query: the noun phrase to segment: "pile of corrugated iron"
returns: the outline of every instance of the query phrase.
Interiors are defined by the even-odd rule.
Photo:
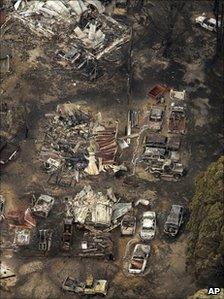
[[[90,185],[83,188],[75,197],[65,197],[66,213],[67,217],[73,217],[73,222],[79,224],[87,226],[93,226],[98,227],[103,229],[111,227],[119,222],[119,219],[125,214],[132,208],[132,204],[123,202],[121,203],[117,199],[112,190],[113,189],[108,189],[106,195],[101,192],[97,192],[93,191]]]
[[[102,159],[102,165],[113,164],[115,163],[115,157],[117,150],[117,144],[116,140],[118,131],[118,127],[117,126],[115,127],[110,127],[105,129],[105,130],[97,132],[96,141],[98,146],[97,157],[100,159]]]
[[[112,168],[114,172],[119,171],[119,166],[116,165],[116,154],[118,147],[117,140],[118,124],[113,127],[107,127],[94,120],[90,113],[83,107],[81,108],[78,104],[67,103],[66,104],[58,105],[56,114],[47,115],[46,123],[43,129],[44,131],[44,137],[42,141],[42,146],[40,154],[40,160],[43,162],[45,170],[50,174],[49,180],[54,183],[64,186],[71,186],[81,178],[87,175],[97,175],[102,171]]]

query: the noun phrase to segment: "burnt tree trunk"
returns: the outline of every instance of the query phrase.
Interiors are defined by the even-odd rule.
[[[216,20],[216,30],[217,38],[216,49],[216,53],[217,57],[219,57],[224,58],[224,0],[215,0],[214,5],[214,12]]]

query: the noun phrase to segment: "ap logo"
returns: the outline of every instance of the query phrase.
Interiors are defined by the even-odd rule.
[[[221,289],[219,288],[212,288],[212,287],[208,289],[208,295],[216,295],[220,293]]]

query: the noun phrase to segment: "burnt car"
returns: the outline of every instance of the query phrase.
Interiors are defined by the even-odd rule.
[[[174,100],[171,102],[170,111],[170,112],[168,124],[168,131],[169,133],[173,133],[184,134],[186,131],[186,104],[184,101],[178,100]]]
[[[47,161],[44,162],[44,167],[46,172],[48,173],[52,173],[57,171],[57,169],[58,171],[61,165],[61,162],[58,160],[50,158],[48,158]]]
[[[46,252],[50,250],[52,241],[52,230],[50,229],[43,229],[39,230],[39,238],[38,249],[41,251]]]
[[[42,194],[36,201],[34,205],[31,209],[32,213],[37,216],[45,218],[47,218],[54,204],[54,198],[48,195],[44,195]]]
[[[31,230],[26,228],[16,227],[15,232],[15,234],[13,244],[17,246],[25,246],[30,244],[31,234]]]
[[[73,218],[65,218],[64,220],[63,227],[62,244],[62,250],[67,251],[69,251],[71,247],[72,243],[73,231]]]
[[[174,151],[178,151],[180,148],[181,144],[181,140],[180,136],[173,136],[168,138],[166,148],[169,150]]]
[[[149,134],[146,138],[145,142],[144,159],[145,160],[152,160],[165,159],[166,155],[167,155],[167,151],[166,147],[167,137],[161,135],[155,134]]]
[[[2,136],[0,136],[0,167],[2,167],[9,163],[9,162],[14,160],[16,157],[19,151],[19,146],[14,143],[10,141],[6,141],[8,140]]]
[[[146,147],[144,153],[144,160],[152,160],[165,159],[166,155],[166,150],[162,148]]]
[[[128,272],[132,274],[140,274],[144,272],[147,264],[148,259],[151,249],[150,245],[140,244],[136,244],[128,267]]]
[[[149,172],[154,176],[157,178],[168,178],[173,179],[177,181],[179,180],[185,175],[186,171],[182,164],[181,163],[177,163],[173,161],[170,159],[164,159],[166,160],[161,160],[153,161],[150,166],[149,168]]]
[[[162,128],[163,118],[163,114],[164,112],[162,107],[154,106],[150,109],[149,116],[149,120],[148,125],[150,130],[153,131],[160,131]]]
[[[121,235],[134,235],[136,228],[136,217],[132,215],[128,214],[126,214],[123,218],[121,222]]]
[[[66,277],[62,285],[62,289],[66,291],[77,293],[81,295],[97,295],[106,296],[108,291],[108,284],[107,280],[98,280],[94,279],[92,275],[89,275],[84,282],[80,282],[75,279],[71,277]]]
[[[146,137],[145,141],[145,145],[148,147],[160,148],[164,148],[164,149],[166,148],[167,138],[166,136],[165,138],[165,136],[154,133],[155,134],[148,134]]]
[[[180,228],[183,222],[184,213],[184,209],[183,206],[177,205],[172,205],[171,210],[168,216],[164,226],[164,233],[169,236],[174,237],[178,234]]]

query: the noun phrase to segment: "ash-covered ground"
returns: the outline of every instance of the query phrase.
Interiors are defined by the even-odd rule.
[[[222,96],[221,79],[212,61],[215,49],[215,34],[194,25],[194,16],[211,9],[210,1],[201,1],[197,5],[190,1],[189,14],[184,21],[186,36],[184,52],[180,41],[173,39],[172,46],[164,58],[163,51],[162,36],[157,35],[153,22],[141,28],[139,34],[134,38],[133,51],[132,107],[139,107],[148,102],[147,91],[156,83],[168,84],[178,90],[186,89],[187,103],[189,109],[187,134],[184,138],[189,154],[187,174],[180,182],[173,182],[149,180],[128,174],[118,178],[108,173],[102,173],[98,176],[85,178],[71,190],[50,185],[47,181],[48,177],[42,170],[38,157],[40,127],[47,113],[53,113],[59,103],[85,101],[90,110],[102,113],[103,119],[112,118],[119,121],[119,132],[124,135],[127,116],[127,69],[125,65],[114,73],[105,75],[94,82],[83,80],[71,71],[56,65],[46,53],[51,53],[52,44],[40,39],[36,39],[21,24],[13,23],[5,34],[3,43],[11,52],[11,70],[1,82],[1,97],[11,105],[24,107],[28,110],[26,120],[29,130],[27,139],[24,125],[20,126],[15,138],[20,144],[21,150],[17,159],[8,165],[1,173],[1,193],[7,200],[6,212],[13,209],[22,208],[31,204],[31,195],[50,192],[56,199],[55,208],[47,220],[50,226],[56,230],[55,251],[44,257],[35,252],[35,248],[15,252],[10,249],[2,250],[1,259],[16,272],[17,280],[16,285],[9,292],[1,291],[2,298],[53,298],[80,298],[75,294],[62,292],[61,287],[62,282],[67,275],[84,279],[87,273],[91,273],[97,278],[107,279],[110,283],[107,298],[121,298],[184,299],[194,293],[198,288],[191,273],[186,272],[186,260],[187,232],[184,226],[176,241],[169,241],[162,233],[165,218],[172,204],[181,204],[187,207],[194,191],[194,177],[220,156],[222,140],[222,115],[221,102]],[[95,190],[105,190],[109,187],[113,187],[114,192],[127,201],[134,201],[140,197],[147,199],[147,192],[151,190],[157,192],[158,197],[150,206],[157,214],[157,233],[152,243],[152,252],[148,262],[148,269],[145,276],[127,276],[123,270],[126,245],[130,238],[120,236],[119,227],[112,232],[112,237],[115,243],[115,261],[107,261],[103,259],[83,259],[72,256],[64,256],[57,248],[57,233],[60,234],[63,216],[61,202],[61,198],[68,194],[74,194],[87,184],[92,185]],[[10,229],[2,223],[2,237],[10,237]],[[81,241],[80,232],[75,230],[74,243]],[[140,220],[144,208],[138,208],[136,219]]]

